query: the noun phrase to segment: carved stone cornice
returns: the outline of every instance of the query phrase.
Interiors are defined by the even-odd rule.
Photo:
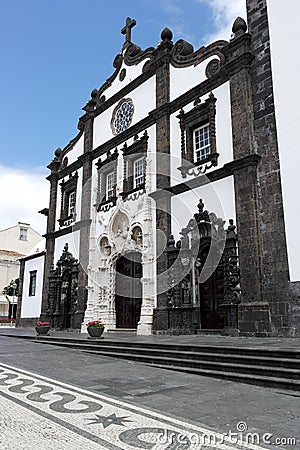
[[[43,236],[47,239],[51,239],[55,238],[71,233],[91,224],[92,220],[91,219],[87,219],[85,220],[79,221],[72,225],[49,233],[44,234]]]
[[[126,51],[124,55],[124,63],[129,66],[136,65],[143,61],[144,59],[148,58],[153,59],[153,56],[155,49],[154,47],[150,47],[144,50],[143,50],[138,46],[134,44],[130,44],[132,45],[128,46]]]
[[[222,167],[204,175],[200,175],[196,177],[179,184],[164,189],[160,189],[147,195],[152,198],[156,200],[162,198],[166,196],[171,196],[181,194],[190,190],[196,189],[198,187],[203,186],[209,183],[220,180],[233,175],[238,171],[242,169],[246,168],[250,166],[254,167],[258,165],[261,159],[261,156],[257,154],[251,154],[241,158],[227,163]]]
[[[184,40],[180,38],[175,44],[171,52],[171,58],[170,62],[173,67],[180,68],[185,68],[191,66],[197,66],[208,58],[215,55],[219,57],[222,64],[226,58],[223,53],[223,49],[228,45],[228,42],[224,40],[219,40],[207,46],[208,47],[203,46],[195,51],[192,45]]]

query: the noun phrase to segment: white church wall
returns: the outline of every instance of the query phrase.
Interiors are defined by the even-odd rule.
[[[143,60],[140,64],[131,66],[128,66],[123,62],[120,70],[119,73],[120,74],[123,69],[127,70],[126,71],[126,75],[122,82],[121,80],[120,82],[119,74],[114,81],[113,81],[111,86],[104,91],[105,96],[107,100],[126,86],[132,81],[142,74],[142,70],[144,65],[147,60]]]
[[[80,235],[80,231],[78,230],[63,236],[56,238],[55,242],[54,263],[56,266],[56,263],[62,254],[64,246],[68,243],[68,250],[75,258],[79,260],[79,249]]]
[[[134,105],[134,112],[131,125],[133,125],[149,115],[147,113],[155,108],[155,80],[154,76],[126,95],[126,98],[131,98]],[[96,117],[94,121],[94,125],[93,148],[96,148],[114,137],[111,127],[111,120],[113,112],[118,103],[117,101],[115,104]]]
[[[219,217],[226,221],[224,228],[226,229],[229,223],[229,219],[233,219],[236,224],[234,185],[233,176],[219,180],[172,197],[171,203],[172,211],[172,232],[176,240],[180,239],[180,232],[182,228],[186,226],[188,222],[198,211],[197,205],[201,198],[204,204],[204,209],[214,213]]]
[[[84,135],[82,135],[79,140],[75,143],[72,149],[66,155],[66,156],[68,159],[68,165],[74,162],[78,159],[78,157],[82,155],[84,151]]]
[[[217,153],[219,153],[218,166],[208,169],[207,172],[213,171],[221,167],[233,159],[231,124],[231,111],[230,102],[229,81],[213,91],[213,93],[217,100],[216,103],[216,141]],[[179,111],[178,111],[172,115],[170,124],[171,128],[171,185],[175,185],[191,178],[194,176],[188,176],[183,179],[178,168],[181,164],[181,134],[178,117]],[[183,108],[186,113],[193,108],[193,103],[191,103]],[[201,103],[204,103],[208,96],[208,95],[201,97]]]
[[[205,70],[209,62],[213,59],[217,58],[217,56],[213,56],[207,59],[195,67],[177,68],[170,66],[170,99],[171,101],[183,94],[195,86],[207,79],[205,74]]]
[[[31,259],[25,262],[25,266],[23,283],[22,300],[21,314],[21,318],[30,318],[39,317],[41,312],[42,292],[43,277],[44,263],[44,255]],[[37,270],[36,277],[36,291],[34,296],[29,296],[30,271],[34,271]]]

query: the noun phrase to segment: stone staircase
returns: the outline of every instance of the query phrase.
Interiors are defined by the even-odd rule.
[[[200,344],[194,345],[172,344],[160,342],[140,342],[130,341],[130,336],[125,340],[110,339],[108,333],[104,339],[86,339],[71,337],[59,337],[49,336],[33,338],[27,337],[40,344],[50,344],[62,347],[67,347],[100,355],[131,360],[161,368],[205,376],[215,377],[233,381],[291,390],[300,391],[300,349],[265,348],[229,346],[223,345],[208,345]]]

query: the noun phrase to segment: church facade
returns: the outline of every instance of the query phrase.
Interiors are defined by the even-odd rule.
[[[191,44],[181,39],[174,43],[171,30],[164,28],[159,45],[143,50],[133,42],[132,35],[136,20],[128,18],[122,31],[125,41],[121,50],[113,62],[114,72],[99,89],[93,90],[78,124],[79,134],[63,149],[57,149],[49,166],[50,198],[49,207],[42,212],[47,215],[46,252],[44,257],[42,297],[40,301],[40,319],[49,321],[54,329],[76,329],[86,331],[85,322],[101,317],[109,330],[137,330],[137,334],[166,333],[192,333],[215,330],[228,334],[267,336],[276,335],[294,336],[299,326],[293,313],[294,303],[289,278],[274,105],[267,11],[266,1],[247,0],[247,24],[241,17],[235,20],[230,41],[220,40],[195,50]],[[19,312],[22,304],[22,287],[21,283]],[[25,323],[20,314],[18,324]]]

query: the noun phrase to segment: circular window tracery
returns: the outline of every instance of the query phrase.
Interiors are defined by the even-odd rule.
[[[114,134],[118,134],[122,132],[130,126],[132,119],[134,111],[134,107],[133,103],[131,99],[127,98],[128,99],[123,99],[119,104],[114,111],[111,122],[112,129],[114,133]]]

